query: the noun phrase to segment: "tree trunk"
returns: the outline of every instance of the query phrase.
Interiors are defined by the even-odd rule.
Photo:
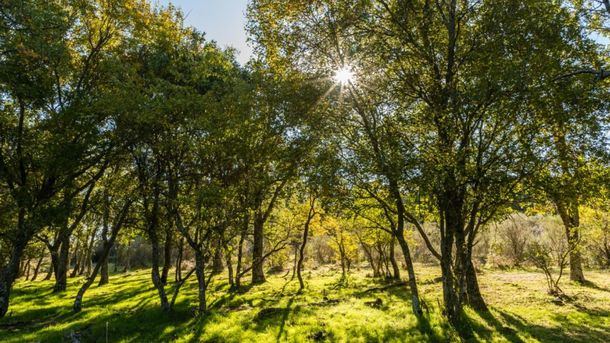
[[[67,275],[69,267],[70,258],[69,257],[70,235],[65,233],[60,235],[59,240],[59,253],[57,256],[55,268],[55,284],[53,290],[54,293],[66,291],[67,281]],[[53,254],[52,257],[53,260]]]
[[[34,269],[34,273],[32,277],[31,281],[35,281],[38,275],[40,266],[41,266],[42,262],[44,257],[40,257],[38,260]]]
[[[580,234],[579,229],[580,223],[578,202],[574,200],[564,202],[560,200],[556,200],[555,203],[557,211],[561,218],[565,228],[567,239],[570,251],[569,257],[570,273],[570,280],[582,283],[585,279],[582,266],[582,258],[579,245],[580,241]]]
[[[402,250],[406,265],[409,278],[408,283],[411,293],[412,305],[412,309],[414,314],[419,317],[423,314],[421,307],[416,280],[413,264],[411,259],[410,252],[408,245],[402,234],[396,238],[397,239]]]
[[[224,249],[227,269],[228,275],[228,282],[231,290],[235,287],[233,270],[232,261],[232,257],[229,249],[227,244],[225,242],[224,247]]]
[[[205,262],[204,257],[201,251],[195,250],[195,271],[198,283],[198,306],[197,310],[199,314],[203,314],[207,311],[206,294],[206,289],[207,287],[205,275]]]
[[[257,215],[254,220],[253,235],[252,265],[252,284],[260,284],[265,282],[265,277],[263,268],[264,266],[264,262],[263,258],[264,252],[264,222],[261,215]]]
[[[390,245],[389,258],[392,266],[393,272],[393,279],[398,280],[400,280],[400,269],[395,256],[395,244],[396,240],[394,236],[393,236],[391,240]]]
[[[221,242],[218,242],[217,248],[216,248],[214,253],[212,271],[214,275],[216,275],[221,274],[224,270],[224,266],[222,260],[223,256],[222,255],[222,251],[221,246],[222,248]]]
[[[149,231],[149,237],[151,242],[152,250],[152,257],[151,255],[152,267],[151,274],[154,287],[157,289],[159,298],[161,303],[161,307],[163,311],[169,311],[170,308],[167,296],[164,287],[161,276],[159,272],[160,264],[160,256],[159,241],[156,233],[154,229]]]
[[[454,272],[452,263],[453,257],[453,247],[455,240],[455,235],[460,223],[461,210],[462,206],[445,199],[441,202],[441,266],[444,306],[444,311],[450,323],[456,328],[461,322],[462,308],[462,304],[458,292],[459,283]],[[459,265],[460,256],[456,256],[457,261]]]
[[[107,261],[109,253],[127,216],[129,209],[131,205],[131,201],[127,200],[125,203],[116,221],[113,225],[110,239],[108,241],[104,242],[102,254],[91,274],[79,290],[73,304],[73,311],[76,313],[81,311],[82,307],[82,301],[85,293],[95,280],[103,264],[103,261]]]
[[[21,209],[20,208],[18,220],[18,229],[17,236],[15,240],[8,264],[0,269],[0,318],[3,318],[6,314],[9,307],[10,293],[15,280],[19,271],[20,262],[30,237],[27,232],[24,221],[25,214],[25,210]]]
[[[249,216],[246,212],[242,225],[243,225],[240,235],[238,246],[238,251],[236,267],[235,284],[235,288],[238,289],[241,287],[241,280],[243,265],[243,248],[246,236],[248,232],[249,224]]]
[[[82,258],[80,268],[78,272],[78,276],[84,275],[86,271],[88,275],[89,274],[91,270],[91,260],[92,252],[95,236],[95,232],[92,232],[90,237],[86,237],[90,239],[85,241],[85,250],[82,255]],[[86,242],[88,241],[89,243]]]
[[[342,272],[342,279],[346,279],[347,275],[347,270],[345,249],[343,246],[343,244],[339,244],[340,259]]]
[[[166,231],[164,246],[164,252],[163,267],[161,276],[161,280],[163,284],[167,284],[167,280],[169,273],[170,268],[171,270],[171,264],[172,242],[172,231],[169,227]]]
[[[184,244],[184,239],[182,236],[178,249],[178,253],[176,258],[175,275],[175,281],[179,283],[182,279],[182,273],[181,275],[182,269],[182,263]]]
[[[25,273],[24,271],[25,276],[25,280],[28,281],[29,279],[31,267],[31,260],[32,259],[28,258],[25,263]]]
[[[379,271],[374,261],[374,259],[372,255],[371,248],[368,246],[363,242],[361,242],[361,245],[363,249],[371,267],[373,271],[373,277],[379,277]]]
[[[73,258],[75,261],[75,265],[70,275],[70,278],[74,278],[79,270],[82,258],[82,254],[80,250],[79,251],[79,246],[78,243],[75,249]]]
[[[51,261],[45,277],[43,280],[46,280],[44,281],[50,280],[54,273],[54,266],[52,261]]]
[[[125,261],[123,273],[125,273],[129,270],[131,270],[131,241],[129,241],[127,247],[125,254]]]
[[[302,276],[302,272],[304,259],[305,250],[309,234],[309,229],[311,221],[315,215],[315,198],[310,198],[310,206],[309,210],[304,227],[302,242],[299,249],[299,258],[297,264],[296,270],[297,276],[299,283],[299,288],[298,293],[302,292],[305,286]]]
[[[108,258],[109,252],[108,254],[100,256],[97,264],[101,265],[100,266],[100,280],[97,286],[101,286],[109,283],[109,273]],[[104,219],[104,223],[102,229],[101,237],[102,241],[102,244],[105,248],[108,244],[108,219]],[[105,216],[107,215],[109,214],[105,214]]]

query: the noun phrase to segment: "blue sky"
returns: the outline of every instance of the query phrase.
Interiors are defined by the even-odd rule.
[[[159,4],[166,5],[171,2],[176,6],[182,9],[186,16],[186,24],[197,28],[206,33],[206,38],[210,40],[215,40],[222,47],[232,46],[238,50],[237,58],[240,63],[244,64],[248,59],[251,54],[252,49],[247,45],[247,38],[244,27],[246,22],[245,14],[248,0],[158,0]]]

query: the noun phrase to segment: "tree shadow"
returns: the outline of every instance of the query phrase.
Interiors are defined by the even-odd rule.
[[[280,325],[276,339],[277,343],[278,341],[279,343],[281,338],[284,333],[285,324],[287,320],[290,313],[292,304],[293,304],[294,300],[294,296],[289,299],[282,316]]]
[[[560,323],[560,326],[552,327],[537,325],[529,322],[521,316],[498,309],[495,310],[505,322],[516,328],[519,332],[523,332],[538,340],[545,341],[557,341],[584,342],[610,342],[610,332],[607,328],[597,327],[591,323],[587,325],[578,325],[565,316],[557,314],[552,318]]]
[[[491,340],[493,335],[494,331],[498,333],[504,337],[507,341],[515,343],[521,343],[525,341],[519,337],[516,330],[511,327],[505,325],[494,316],[490,309],[489,311],[475,311],[477,315],[481,318],[490,326],[495,330],[493,331],[488,329],[484,326],[477,323],[477,321],[473,319],[469,319],[470,323],[470,327],[474,329],[475,332],[487,340]]]
[[[579,285],[590,288],[602,291],[609,292],[610,292],[610,289],[603,287],[599,286],[593,282],[589,280],[585,280],[585,281],[579,283]]]

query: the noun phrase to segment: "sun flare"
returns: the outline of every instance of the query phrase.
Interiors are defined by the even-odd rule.
[[[342,85],[346,85],[353,82],[355,78],[355,75],[353,71],[350,67],[346,66],[345,66],[336,70],[334,75],[333,78],[336,82]]]

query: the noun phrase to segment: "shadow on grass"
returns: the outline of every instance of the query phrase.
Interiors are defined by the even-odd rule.
[[[469,339],[473,339],[476,333],[482,340],[491,341],[493,336],[494,331],[501,335],[505,339],[510,342],[517,343],[521,343],[525,341],[519,337],[516,330],[511,327],[505,325],[495,317],[491,311],[477,311],[476,313],[494,330],[490,330],[476,320],[465,315],[467,322],[468,323],[457,332],[464,338]],[[461,330],[471,330],[469,333]],[[462,336],[463,335],[468,336],[466,337]]]
[[[610,342],[610,332],[604,325],[603,320],[596,322],[594,317],[590,321],[581,322],[577,322],[566,316],[557,314],[552,318],[561,325],[557,326],[547,326],[537,325],[516,314],[503,310],[494,307],[492,311],[498,314],[500,318],[496,318],[492,312],[478,312],[477,314],[490,326],[505,339],[510,342],[525,342],[519,335],[528,336],[539,341],[560,342]],[[484,341],[491,340],[493,332],[477,322],[475,319],[469,318],[467,327],[461,328],[458,331],[462,338],[469,340],[474,339],[474,332]],[[590,316],[600,316],[606,319],[610,314],[606,311],[603,313]]]
[[[602,291],[609,292],[610,292],[610,289],[603,287],[599,286],[593,282],[589,280],[587,280],[585,281],[580,283],[580,285],[586,287],[591,288]]]

